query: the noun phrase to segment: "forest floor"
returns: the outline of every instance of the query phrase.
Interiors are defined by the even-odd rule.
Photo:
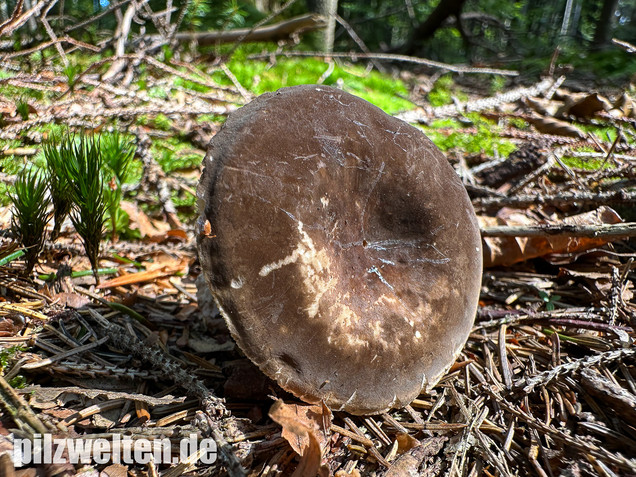
[[[6,199],[0,210],[0,400],[5,404],[0,422],[0,475],[164,476],[246,474],[257,476],[296,475],[501,475],[636,475],[636,301],[634,294],[636,243],[636,105],[630,85],[592,91],[554,75],[524,86],[504,76],[467,72],[456,81],[434,69],[405,70],[390,76],[340,60],[265,58],[211,66],[130,55],[116,81],[104,82],[87,66],[61,74],[42,60],[7,59],[0,77],[0,187],[9,192],[15,174],[26,166],[43,164],[42,143],[66,127],[103,133],[118,130],[135,140],[134,174],[123,188],[126,217],[117,240],[103,240],[100,255],[101,283],[97,288],[79,238],[67,220],[57,241],[47,241],[33,275],[23,276],[24,263],[12,254],[18,246],[11,230],[11,207]],[[467,188],[480,221],[485,251],[482,291],[475,326],[459,359],[437,386],[405,408],[370,417],[354,416],[299,402],[268,379],[240,353],[207,293],[196,286],[200,271],[195,247],[196,187],[206,146],[229,113],[262,91],[300,82],[333,84],[365,98],[422,129],[447,154]],[[180,439],[193,433],[214,438],[220,450],[216,463],[205,465],[188,458],[175,464],[106,463],[30,465],[15,470],[9,459],[11,435],[33,439],[36,433],[51,433],[57,437],[171,439],[176,456]]]

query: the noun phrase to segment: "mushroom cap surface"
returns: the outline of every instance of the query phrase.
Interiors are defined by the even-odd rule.
[[[357,414],[373,414],[409,404],[422,391],[432,388],[458,357],[473,324],[481,284],[482,256],[479,228],[470,200],[458,176],[439,149],[419,130],[355,96],[328,86],[302,85],[264,94],[230,115],[210,144],[198,192],[200,212],[198,246],[202,269],[236,342],[247,356],[282,387],[309,403],[323,400],[330,408]]]

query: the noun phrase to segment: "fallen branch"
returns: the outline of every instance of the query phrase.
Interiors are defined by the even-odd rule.
[[[539,195],[521,195],[513,197],[497,197],[477,198],[473,200],[474,207],[504,207],[523,208],[533,205],[539,205],[562,206],[574,204],[596,204],[600,205],[613,204],[623,204],[636,203],[636,192],[629,192],[625,190],[612,191],[599,193],[577,192],[569,194],[547,195],[543,196]]]
[[[362,60],[380,60],[404,62],[424,65],[444,69],[452,72],[463,73],[497,74],[505,76],[518,76],[518,71],[487,68],[476,68],[465,66],[449,64],[412,56],[380,53],[345,53],[333,52],[328,54],[316,52],[290,51],[291,52],[270,53],[251,55],[247,59],[265,59],[269,58],[273,55],[279,56],[298,57],[317,57],[346,58],[353,61]]]
[[[222,31],[194,32],[180,32],[175,35],[175,39],[179,42],[196,42],[201,46],[205,46],[223,43],[231,43],[240,40],[247,42],[270,41],[275,41],[289,38],[293,35],[317,30],[323,28],[326,24],[324,18],[318,15],[312,14],[307,14],[274,24],[253,29],[237,29]],[[151,41],[161,41],[163,38],[155,34],[145,38]]]
[[[547,237],[556,236],[583,237],[613,239],[636,237],[636,223],[621,223],[623,224],[601,225],[571,225],[567,224],[551,225],[521,226],[499,226],[485,227],[481,228],[482,237]]]

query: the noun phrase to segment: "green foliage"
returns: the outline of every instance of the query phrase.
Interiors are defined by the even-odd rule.
[[[23,121],[27,121],[29,117],[29,109],[30,107],[27,101],[26,101],[22,98],[21,98],[16,101],[16,110],[17,112],[20,116]]]
[[[54,210],[54,226],[51,235],[51,240],[55,240],[59,235],[63,223],[70,212],[72,204],[66,175],[63,172],[63,163],[65,159],[62,155],[61,151],[61,147],[57,147],[55,141],[48,141],[43,144],[43,150],[46,162],[46,166],[48,171],[48,186]]]
[[[133,140],[124,136],[116,130],[112,133],[101,135],[99,145],[105,164],[108,166],[120,185],[128,181],[130,171],[130,167],[136,151],[136,147]]]
[[[79,78],[79,76],[83,69],[82,65],[70,63],[64,67],[62,71],[67,80],[67,83],[70,89],[74,88],[76,83]]]
[[[45,228],[51,217],[47,210],[49,203],[47,196],[47,181],[38,170],[32,170],[24,169],[16,178],[14,186],[14,192],[9,196],[13,205],[12,228],[17,237],[25,248],[25,276],[30,275],[37,261],[45,240]]]
[[[92,136],[81,133],[78,138],[68,135],[61,139],[54,140],[51,148],[57,148],[57,154],[47,154],[50,169],[67,184],[66,193],[71,204],[71,220],[76,230],[82,239],[85,250],[91,264],[97,284],[100,278],[97,273],[100,242],[103,234],[108,204],[106,187],[107,183],[103,175],[104,163],[100,147],[99,140]]]
[[[539,296],[543,301],[545,304],[546,311],[553,311],[555,308],[555,302],[556,302],[561,299],[561,295],[553,295],[542,290],[539,291]]]
[[[105,192],[105,198],[108,205],[108,212],[110,217],[112,238],[113,242],[117,240],[117,231],[127,227],[128,223],[127,215],[120,208],[120,204],[122,196],[122,186],[128,179],[130,172],[130,167],[135,153],[136,147],[132,140],[126,138],[117,131],[113,133],[100,136],[99,148],[105,165],[110,172],[110,177],[105,177],[105,181],[107,185]]]
[[[253,2],[248,1],[226,0],[190,0],[186,14],[185,23],[198,28],[207,29],[216,29],[220,30],[244,27],[253,24],[264,17],[263,13],[259,11],[254,7]]]
[[[165,63],[166,62],[170,62],[174,55],[174,51],[172,47],[168,45],[163,45],[162,48],[163,55]]]

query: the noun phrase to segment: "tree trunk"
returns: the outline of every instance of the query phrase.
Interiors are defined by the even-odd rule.
[[[406,54],[416,54],[421,48],[421,44],[432,37],[436,31],[450,15],[459,18],[461,11],[466,0],[442,0],[439,4],[426,20],[417,27],[415,29],[406,47]]]
[[[33,15],[28,19],[27,24],[27,26],[30,33],[33,34],[35,33],[37,29],[37,25],[36,20]],[[23,11],[27,11],[31,9],[33,6],[31,2],[31,0],[25,0],[24,3],[24,7]]]
[[[571,29],[571,23],[573,8],[573,0],[566,0],[566,4],[560,33],[561,36],[569,36]]]
[[[599,20],[596,26],[594,38],[592,44],[592,50],[601,50],[610,46],[614,26],[615,14],[618,4],[618,0],[604,0]]]
[[[325,18],[327,23],[326,27],[318,33],[321,51],[325,53],[331,53],[333,50],[338,0],[306,0],[307,6],[310,11],[318,14]]]

